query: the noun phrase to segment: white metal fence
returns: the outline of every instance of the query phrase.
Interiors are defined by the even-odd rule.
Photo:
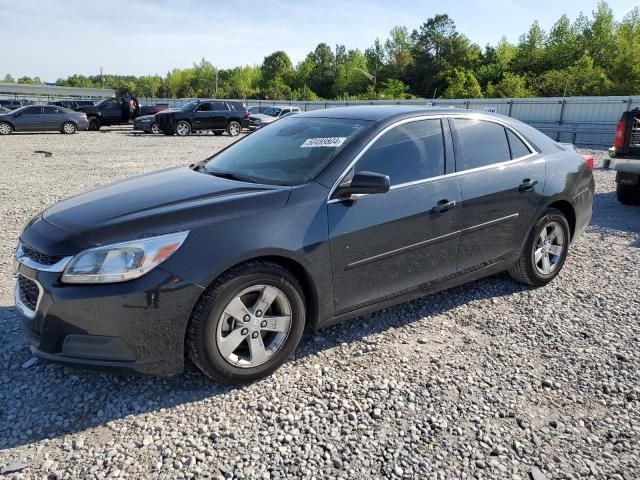
[[[294,105],[305,111],[353,105],[373,105],[396,104],[462,108],[489,111],[510,116],[529,124],[556,140],[586,145],[611,145],[616,125],[623,111],[640,108],[640,96],[612,97],[525,98],[507,99],[457,99],[365,101],[346,102],[342,101],[274,101],[243,99],[249,107],[265,105]],[[171,107],[179,107],[191,99],[141,98],[141,104],[167,104]],[[46,96],[36,100],[47,101]]]

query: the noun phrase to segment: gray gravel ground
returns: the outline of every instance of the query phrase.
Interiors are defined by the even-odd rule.
[[[562,274],[546,288],[530,290],[500,275],[366,316],[304,338],[295,358],[269,379],[241,388],[222,387],[207,380],[190,365],[186,374],[170,378],[121,377],[73,370],[32,360],[17,323],[11,292],[10,257],[22,224],[49,204],[66,196],[130,175],[198,160],[229,143],[229,137],[199,136],[189,138],[134,136],[126,128],[73,135],[17,135],[0,139],[0,347],[0,470],[9,478],[255,478],[268,479],[303,478],[522,479],[601,478],[630,480],[640,478],[640,296],[640,208],[622,206],[615,200],[613,172],[596,169],[597,192],[592,226],[573,246]],[[34,154],[35,150],[50,151],[51,157]],[[605,152],[595,151],[600,167]]]

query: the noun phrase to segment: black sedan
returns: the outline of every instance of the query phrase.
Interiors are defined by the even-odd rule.
[[[66,134],[71,134],[75,133],[79,130],[87,130],[89,125],[86,114],[70,110],[60,106],[38,105],[32,105],[19,108],[8,113],[0,114],[0,135],[8,135],[14,132],[57,131]]]
[[[287,117],[241,140],[199,164],[138,176],[62,201],[31,220],[22,233],[17,251],[16,305],[35,356],[67,364],[151,374],[174,374],[181,371],[187,355],[211,378],[227,383],[245,383],[270,374],[292,355],[306,326],[314,329],[506,270],[517,280],[538,287],[549,283],[562,270],[571,242],[583,232],[591,218],[594,182],[589,164],[572,147],[556,143],[533,128],[507,117],[461,110],[392,106],[338,108]]]

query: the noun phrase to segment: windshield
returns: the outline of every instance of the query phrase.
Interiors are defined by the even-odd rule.
[[[258,130],[218,154],[205,163],[204,168],[207,173],[215,173],[231,174],[239,178],[249,178],[259,183],[282,185],[296,185],[306,183],[314,178],[371,122],[351,119],[295,117],[285,118],[267,127]]]
[[[190,101],[182,106],[179,110],[184,112],[193,110],[194,107],[200,102],[194,101]]]
[[[267,115],[274,117],[277,117],[279,114],[281,110],[281,109],[274,107],[269,107],[263,112],[266,116]]]

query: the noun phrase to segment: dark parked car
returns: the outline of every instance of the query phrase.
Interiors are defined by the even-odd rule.
[[[157,106],[142,106],[135,97],[114,97],[104,99],[94,105],[79,106],[75,110],[86,113],[90,123],[89,130],[99,130],[102,126],[121,125],[125,125],[139,116],[152,114],[156,113]],[[130,103],[132,99],[135,107],[132,112]]]
[[[560,145],[533,128],[511,118],[462,110],[390,106],[338,108],[304,113],[284,118],[246,137],[201,163],[130,178],[58,203],[32,219],[21,234],[17,254],[16,304],[35,356],[71,365],[85,365],[125,372],[172,374],[182,371],[186,354],[209,376],[224,383],[248,382],[268,375],[291,356],[306,326],[314,329],[508,269],[516,280],[539,287],[553,280],[563,267],[571,241],[581,235],[591,218],[594,181],[589,165],[570,147]]]
[[[133,130],[138,130],[146,132],[144,133],[160,134],[161,131],[155,119],[155,114],[151,115],[147,115],[138,117],[134,119],[133,124]]]
[[[10,110],[14,110],[23,106],[27,104],[20,100],[14,100],[0,99],[0,106],[6,108]]]
[[[187,103],[177,110],[167,110],[156,114],[155,120],[162,132],[167,135],[173,135],[186,136],[195,131],[213,131],[216,135],[220,135],[226,131],[230,136],[236,136],[240,134],[243,128],[249,128],[249,115],[245,104],[241,102],[214,100],[195,100]]]
[[[618,123],[614,140],[614,144],[609,150],[610,157],[609,166],[616,171],[616,188],[618,200],[623,204],[636,205],[640,205],[640,109],[637,109],[623,113]]]
[[[89,123],[85,114],[66,109],[62,107],[43,105],[31,105],[17,109],[5,114],[0,114],[0,135],[7,135],[14,132],[37,131],[59,131],[66,134],[72,134],[79,130],[87,130]]]
[[[95,101],[89,100],[77,99],[79,100],[63,100],[51,101],[47,104],[52,105],[59,106],[73,110],[83,106],[91,106],[95,105]]]

